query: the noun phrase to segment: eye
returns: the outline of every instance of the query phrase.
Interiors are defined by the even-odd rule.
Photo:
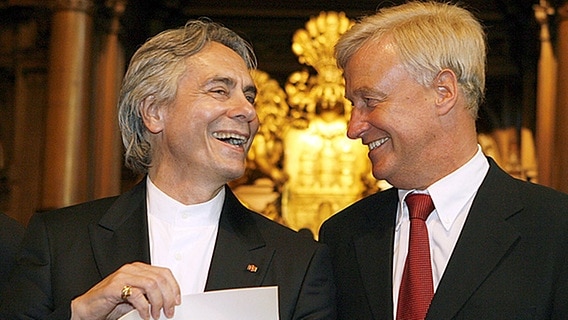
[[[368,106],[367,101],[367,99],[361,98],[355,98],[357,99],[350,100],[351,104],[353,108],[363,108]]]
[[[382,101],[379,100],[375,98],[365,98],[363,99],[364,105],[368,108],[373,108],[380,104]]]
[[[252,104],[254,104],[255,103],[256,95],[251,93],[246,93],[245,91],[245,98]]]
[[[211,90],[212,93],[225,96],[228,95],[228,91],[226,89],[222,88],[216,88]]]

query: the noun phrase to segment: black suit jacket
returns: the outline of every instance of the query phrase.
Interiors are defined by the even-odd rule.
[[[2,292],[5,283],[15,263],[17,249],[23,237],[25,229],[23,225],[5,214],[0,212],[0,292]]]
[[[490,160],[490,169],[474,200],[461,234],[431,304],[426,319],[568,319],[568,196],[544,187],[513,179]],[[337,214],[324,223],[320,232],[320,240],[330,247],[338,293],[339,319],[393,319],[392,289],[393,239],[398,199],[397,190],[393,188],[365,198]]]
[[[35,215],[29,224],[10,291],[2,294],[1,319],[69,319],[71,300],[84,292],[126,263],[137,261],[150,262],[146,201],[146,186],[145,179],[132,190],[118,197],[108,198],[50,212]],[[278,285],[280,319],[335,319],[335,294],[328,248],[245,208],[226,186],[226,196],[221,215],[219,229],[205,291],[231,288]],[[259,270],[255,273],[247,271],[248,264],[255,264]]]

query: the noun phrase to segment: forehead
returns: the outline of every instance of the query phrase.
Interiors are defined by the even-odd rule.
[[[210,75],[224,75],[233,78],[242,79],[248,82],[252,82],[249,69],[247,67],[243,58],[230,48],[217,42],[210,42],[199,52],[187,58],[186,63],[188,67],[188,73],[195,75],[201,74],[205,76]]]
[[[400,63],[400,60],[398,56],[398,51],[395,44],[386,37],[379,41],[366,41],[360,48],[356,50],[348,61],[345,67],[346,72],[356,71],[358,72],[366,70],[370,72],[369,67],[373,70],[380,68],[387,68],[393,65]]]
[[[368,42],[364,44],[354,53],[347,63],[344,69],[344,75],[346,83],[346,93],[350,96],[355,95],[362,91],[377,89],[385,90],[390,86],[394,85],[393,81],[398,80],[407,74],[404,68],[398,57],[398,53],[393,43],[384,39],[378,42]]]

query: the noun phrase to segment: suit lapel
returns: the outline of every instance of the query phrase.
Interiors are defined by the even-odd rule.
[[[391,318],[393,313],[392,298],[392,263],[393,241],[395,216],[398,200],[397,192],[394,188],[383,192],[379,194],[385,197],[374,198],[369,202],[366,208],[363,208],[367,214],[369,222],[369,228],[354,239],[356,253],[358,265],[365,288],[367,298],[375,319],[384,319]]]
[[[500,169],[494,162],[490,159],[490,169],[474,200],[467,219],[450,260],[431,304],[427,319],[452,319],[476,290],[485,280],[519,237],[518,231],[505,220],[522,209],[512,178]]]
[[[230,288],[258,286],[262,285],[275,250],[267,248],[262,236],[257,228],[251,212],[241,204],[228,187],[225,187],[226,195],[221,215],[218,234],[205,291]]]
[[[119,268],[126,263],[137,261],[149,263],[150,259],[146,207],[146,179],[144,179],[130,191],[118,197],[114,203],[102,217],[98,223],[89,226],[89,230],[93,252],[101,277],[105,277]]]
[[[252,213],[241,204],[227,186],[226,195],[222,211],[218,234],[206,287],[207,290],[236,287],[257,286],[261,284],[269,267],[274,251],[265,247],[265,243],[251,215]],[[146,182],[145,178],[135,188],[119,197],[103,216],[98,223],[90,226],[89,230],[94,255],[101,277],[105,277],[128,262],[140,261],[150,263],[146,200]],[[254,272],[246,270],[250,264],[252,269],[257,268]]]

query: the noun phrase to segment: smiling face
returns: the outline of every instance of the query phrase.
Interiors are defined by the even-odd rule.
[[[352,139],[361,139],[363,143],[369,147],[368,155],[372,163],[373,175],[378,179],[384,179],[396,187],[409,189],[427,187],[438,170],[439,163],[438,158],[440,153],[449,152],[441,149],[438,140],[441,134],[441,127],[435,103],[436,91],[421,85],[412,78],[398,58],[396,48],[386,37],[379,43],[367,43],[356,52],[345,66],[344,74],[346,82],[346,96],[354,104],[348,128],[348,136]]]
[[[250,74],[242,58],[230,48],[216,42],[210,42],[198,53],[186,59],[187,70],[179,80],[176,100],[170,106],[152,106],[151,100],[144,103],[148,106],[142,108],[146,126],[152,134],[153,144],[153,162],[149,171],[153,183],[170,184],[181,183],[191,184],[195,188],[211,190],[219,190],[225,183],[244,175],[246,155],[259,126],[257,115],[253,105],[256,94],[256,89]]]

